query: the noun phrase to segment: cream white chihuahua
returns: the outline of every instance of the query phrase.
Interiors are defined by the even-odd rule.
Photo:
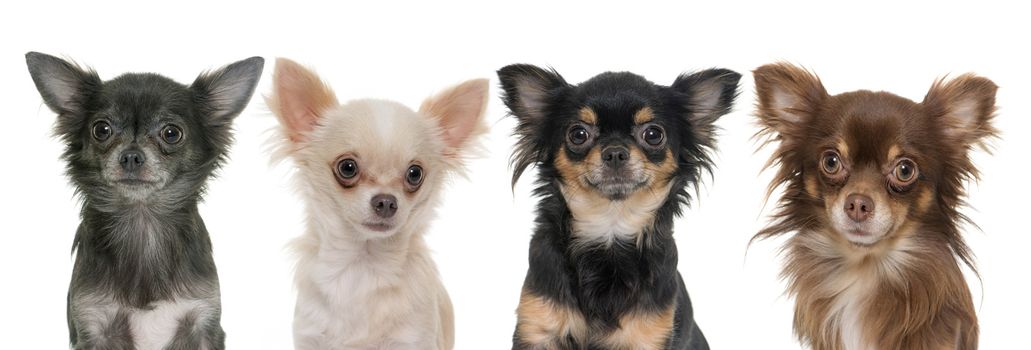
[[[469,80],[425,100],[418,112],[396,102],[367,99],[338,104],[334,93],[313,71],[282,57],[276,61],[273,93],[265,99],[282,124],[284,142],[279,155],[294,160],[299,191],[305,200],[307,229],[292,245],[299,257],[295,277],[298,293],[293,330],[296,349],[452,349],[455,340],[452,305],[423,238],[437,206],[444,183],[451,176],[463,173],[463,161],[486,128],[483,121],[489,89],[487,79]]]

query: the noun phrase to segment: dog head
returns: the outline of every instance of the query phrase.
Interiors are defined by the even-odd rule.
[[[956,232],[955,223],[962,216],[956,211],[961,202],[963,180],[978,175],[967,154],[970,148],[996,133],[990,122],[994,114],[996,85],[987,79],[967,74],[948,81],[940,80],[934,83],[922,102],[918,103],[886,92],[857,91],[833,95],[828,94],[817,77],[802,69],[786,64],[770,64],[754,71],[758,99],[758,116],[765,133],[780,143],[770,163],[781,166],[772,186],[787,185],[779,222],[759,234],[767,235],[802,229],[818,231],[858,249],[887,245],[918,232],[940,232],[952,243],[955,251],[966,260],[967,248]]]
[[[369,239],[389,237],[398,232],[411,232],[405,227],[426,224],[441,187],[449,174],[462,172],[462,157],[474,144],[473,139],[486,130],[482,120],[485,111],[488,88],[486,79],[469,80],[427,99],[417,112],[395,102],[380,100],[356,100],[340,105],[333,92],[315,73],[292,61],[279,58],[275,69],[273,93],[265,99],[280,121],[286,139],[284,152],[295,161],[307,196],[314,201],[309,210],[330,219],[327,224],[337,226],[328,231]]]
[[[188,87],[158,74],[140,73],[125,74],[108,81],[102,81],[94,70],[82,68],[71,62],[40,53],[31,52],[26,55],[29,71],[46,105],[58,115],[56,133],[68,144],[63,157],[69,162],[68,169],[74,184],[93,203],[99,205],[123,203],[179,203],[186,198],[196,198],[202,190],[206,179],[221,163],[231,143],[231,122],[247,104],[261,74],[264,59],[255,57],[234,63],[217,70],[202,74]]]
[[[714,69],[677,77],[672,86],[660,86],[632,73],[603,73],[578,85],[568,84],[557,72],[519,63],[502,68],[498,73],[505,92],[504,101],[519,122],[515,132],[518,141],[513,157],[513,185],[529,165],[537,165],[540,183],[558,183],[567,202],[602,206],[619,203],[635,206],[635,210],[653,211],[679,194],[681,202],[687,199],[686,185],[697,183],[699,172],[712,166],[708,153],[714,146],[715,120],[729,111],[737,92],[739,74],[725,69]]]

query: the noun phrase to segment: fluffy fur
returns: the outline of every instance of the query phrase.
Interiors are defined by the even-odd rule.
[[[297,349],[452,349],[454,342],[453,310],[423,237],[436,209],[446,178],[462,171],[462,160],[478,136],[486,130],[482,120],[489,86],[486,79],[470,80],[427,99],[417,112],[389,100],[356,100],[339,105],[333,92],[316,74],[291,60],[277,59],[273,92],[266,100],[281,123],[285,141],[282,152],[294,161],[299,188],[307,209],[307,229],[293,244],[299,258],[295,277],[298,294],[294,324],[294,340]],[[412,167],[420,167],[421,184],[413,186]]]
[[[67,146],[63,156],[68,163],[67,172],[82,201],[81,222],[74,240],[75,263],[68,298],[68,319],[71,346],[77,349],[223,349],[224,335],[220,325],[219,286],[208,234],[197,209],[207,179],[222,164],[231,143],[231,123],[248,102],[262,71],[263,60],[256,56],[201,75],[188,87],[156,74],[129,73],[105,82],[93,71],[55,57],[33,52],[26,55],[29,71],[46,105],[57,114],[56,133]]]
[[[996,134],[992,124],[996,86],[987,79],[968,74],[935,82],[920,104],[886,92],[856,91],[829,96],[817,76],[789,64],[771,64],[755,69],[759,121],[769,142],[778,143],[769,164],[779,168],[769,189],[785,188],[772,224],[754,236],[764,238],[794,232],[784,249],[787,261],[782,274],[789,282],[789,293],[796,298],[794,330],[802,342],[816,349],[976,349],[978,328],[975,310],[959,264],[960,260],[973,269],[972,254],[959,233],[958,224],[967,219],[956,210],[962,203],[964,181],[978,176],[968,156],[969,149]]]
[[[707,342],[694,321],[691,303],[677,267],[677,250],[673,235],[673,221],[689,198],[687,187],[697,185],[699,174],[712,166],[709,153],[714,147],[714,122],[729,111],[736,95],[740,74],[724,69],[713,69],[679,76],[671,86],[660,86],[631,73],[604,73],[578,85],[568,84],[557,72],[528,65],[510,65],[498,72],[505,93],[503,99],[519,123],[515,132],[518,140],[511,160],[514,166],[513,185],[528,166],[536,166],[539,172],[534,193],[539,199],[535,232],[531,242],[529,267],[519,304],[513,349],[708,349]]]

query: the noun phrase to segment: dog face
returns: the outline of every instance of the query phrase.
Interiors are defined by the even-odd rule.
[[[418,112],[397,103],[380,100],[355,100],[339,106],[332,91],[312,72],[290,60],[278,59],[276,68],[274,93],[266,99],[283,126],[288,140],[286,152],[295,160],[309,196],[316,201],[309,209],[327,217],[340,218],[333,223],[341,226],[340,233],[357,233],[359,238],[371,239],[389,237],[409,226],[425,224],[446,176],[461,171],[462,152],[470,147],[469,139],[485,130],[481,120],[485,110],[488,87],[486,80],[470,80],[426,100]]]
[[[685,184],[696,182],[700,170],[710,167],[707,151],[713,147],[714,120],[729,111],[736,93],[739,74],[727,70],[715,69],[678,77],[671,87],[659,86],[631,73],[604,73],[576,86],[568,84],[558,73],[529,65],[511,65],[500,70],[499,75],[505,92],[504,101],[519,122],[516,132],[519,139],[513,159],[515,170],[513,184],[529,164],[539,165],[541,182],[559,182],[567,202],[596,204],[623,203],[648,211],[654,210],[674,193],[681,193],[686,200]]]
[[[996,87],[990,80],[966,74],[948,82],[937,81],[920,104],[885,92],[856,91],[832,96],[827,93],[818,79],[804,70],[785,64],[774,64],[757,68],[755,75],[760,120],[768,133],[781,142],[773,160],[782,166],[775,183],[787,183],[792,193],[785,195],[786,209],[783,215],[791,226],[817,225],[816,229],[838,241],[846,240],[856,247],[865,248],[876,246],[883,242],[892,242],[959,217],[955,210],[962,192],[961,180],[977,174],[966,155],[969,148],[995,132],[989,123],[993,113]]]
[[[216,71],[200,75],[192,85],[185,86],[157,74],[125,74],[104,83],[93,70],[84,70],[69,62],[45,54],[28,53],[27,61],[31,75],[46,104],[58,114],[57,132],[67,143],[65,157],[69,162],[69,172],[78,188],[97,204],[170,202],[199,193],[206,178],[221,162],[231,141],[230,127],[232,119],[241,112],[250,98],[262,70],[263,60],[257,57],[235,63]]]

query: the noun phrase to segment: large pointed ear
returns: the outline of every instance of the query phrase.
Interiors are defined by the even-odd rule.
[[[511,159],[513,169],[512,186],[514,186],[524,171],[531,165],[541,161],[545,156],[543,148],[545,142],[541,138],[544,122],[548,112],[552,105],[570,85],[553,69],[546,70],[532,65],[524,64],[515,64],[504,67],[497,72],[499,77],[503,93],[502,99],[512,114],[517,120],[517,125],[513,134],[518,138]]]
[[[511,110],[512,114],[522,122],[538,122],[542,120],[556,93],[562,88],[568,86],[564,79],[553,69],[546,70],[532,65],[524,64],[514,64],[502,68],[497,72],[504,92],[503,99],[505,104]]]
[[[994,136],[997,131],[991,124],[996,109],[995,102],[995,97],[998,87],[991,80],[971,74],[965,74],[947,82],[942,78],[934,83],[922,102],[928,114],[935,118],[940,118],[945,131],[946,136],[967,146],[983,142],[986,137]]]
[[[263,69],[264,59],[260,57],[252,57],[247,59],[233,63],[216,70],[204,73],[197,77],[190,87],[195,92],[195,100],[205,113],[210,126],[228,126],[236,116],[240,114],[249,101],[255,89]]]
[[[468,149],[471,141],[476,137],[487,131],[483,119],[486,110],[489,87],[489,79],[473,79],[447,89],[425,100],[418,111],[424,115],[436,120],[441,129],[441,135],[446,147],[445,156],[453,161],[460,161],[464,150]]]
[[[738,94],[738,84],[741,77],[739,73],[725,69],[710,69],[691,74],[680,75],[670,87],[688,98],[687,105],[688,119],[696,138],[700,144],[712,145],[714,141],[715,120],[730,111]]]
[[[36,52],[30,52],[25,55],[28,69],[33,80],[46,105],[63,119],[68,118],[82,118],[86,108],[86,104],[91,96],[100,89],[102,83],[97,73],[90,69],[83,69],[76,64],[53,56]]]
[[[287,136],[291,142],[296,143],[305,141],[305,134],[313,129],[318,121],[319,115],[327,109],[339,105],[332,89],[317,76],[314,72],[291,60],[284,58],[277,58],[273,80],[273,92],[265,98],[267,104],[283,126]]]
[[[787,63],[776,63],[762,66],[753,71],[758,101],[758,114],[761,123],[765,129],[774,131],[784,136],[797,136],[819,107],[829,96],[818,77],[803,69]]]

